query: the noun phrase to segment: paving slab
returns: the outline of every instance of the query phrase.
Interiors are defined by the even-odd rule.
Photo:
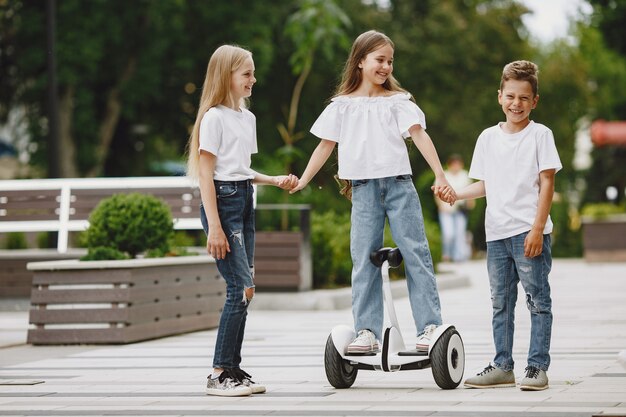
[[[626,349],[626,263],[591,264],[583,261],[556,259],[551,279],[555,321],[552,345],[552,365],[549,371],[551,389],[539,392],[523,392],[516,388],[489,390],[464,389],[442,390],[436,386],[430,370],[389,373],[360,371],[353,388],[341,390],[334,389],[326,379],[323,364],[324,344],[333,325],[353,323],[349,306],[344,305],[343,295],[324,301],[321,294],[310,295],[309,309],[292,307],[293,300],[282,300],[282,309],[265,309],[260,302],[249,312],[242,367],[267,387],[268,393],[240,398],[209,397],[204,394],[205,379],[210,370],[216,331],[205,331],[120,346],[32,346],[18,343],[0,349],[0,416],[271,416],[414,416],[557,417],[626,416],[626,369],[619,360],[619,354]],[[455,324],[463,339],[466,351],[466,376],[482,368],[492,359],[491,308],[485,260],[443,265],[454,274],[468,277],[464,284],[442,289],[441,298],[444,321]],[[521,379],[525,365],[530,319],[521,292],[518,300],[514,352],[516,376]],[[412,344],[415,339],[409,304],[399,284],[395,284],[398,319],[406,342]],[[25,331],[24,322],[27,312],[0,312],[0,335],[4,338],[5,330]]]

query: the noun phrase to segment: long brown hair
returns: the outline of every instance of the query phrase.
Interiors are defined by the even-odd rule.
[[[189,138],[187,149],[187,175],[193,179],[197,179],[199,175],[199,132],[202,119],[205,113],[211,108],[221,104],[228,106],[239,104],[240,107],[247,107],[247,101],[243,98],[240,103],[233,103],[230,87],[232,73],[242,66],[245,60],[252,57],[251,52],[238,46],[228,45],[223,45],[216,49],[212,55],[208,63],[196,120],[191,134]]]
[[[356,90],[360,85],[363,78],[361,69],[359,67],[360,62],[370,53],[386,45],[390,45],[395,50],[395,46],[392,40],[384,34],[374,30],[370,30],[359,35],[353,43],[350,53],[343,70],[341,81],[335,92],[334,97],[350,94]],[[391,74],[383,84],[383,88],[390,91],[407,92],[400,87],[399,83]]]

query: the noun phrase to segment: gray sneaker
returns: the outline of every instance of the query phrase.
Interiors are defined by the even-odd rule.
[[[463,386],[470,388],[495,388],[514,387],[516,386],[514,372],[512,371],[504,371],[489,364],[483,371],[479,372],[476,376],[466,379]]]
[[[547,375],[545,371],[529,365],[526,369],[526,375],[522,380],[520,384],[520,389],[523,391],[538,391],[547,389],[549,387],[548,383],[548,379]]]
[[[347,350],[347,354],[359,354],[364,355],[377,353],[379,350],[379,344],[374,334],[369,330],[365,329],[359,331],[357,337],[348,345]]]
[[[244,385],[232,377],[232,376],[228,369],[225,369],[217,378],[213,379],[211,375],[207,378],[207,384],[206,391],[207,395],[224,396],[232,397],[235,396],[248,396],[252,394],[252,389],[249,387]]]

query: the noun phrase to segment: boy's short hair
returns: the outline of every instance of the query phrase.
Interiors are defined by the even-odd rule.
[[[501,91],[505,82],[511,79],[522,81],[528,81],[531,85],[534,96],[538,95],[538,76],[539,70],[537,65],[532,62],[524,60],[518,60],[505,65],[502,74],[500,89]]]

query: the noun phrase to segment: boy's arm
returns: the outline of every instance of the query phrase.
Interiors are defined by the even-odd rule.
[[[550,212],[554,191],[554,180],[556,169],[549,169],[540,172],[539,176],[540,180],[540,187],[537,212],[533,225],[525,240],[524,244],[525,256],[530,258],[538,256],[542,253],[543,245],[543,231]]]
[[[217,199],[214,181],[214,172],[217,160],[216,156],[208,152],[203,151],[200,153],[199,170],[199,185],[201,193],[201,197],[208,223],[207,252],[216,259],[223,259],[230,250],[229,244],[225,234],[222,228],[217,209]]]
[[[328,140],[322,139],[312,154],[305,170],[296,186],[290,190],[290,195],[304,188],[317,173],[325,163],[334,149],[336,142]]]
[[[484,181],[483,180],[479,180],[467,186],[456,192],[457,198],[459,200],[472,200],[478,198],[485,197],[486,193]]]

